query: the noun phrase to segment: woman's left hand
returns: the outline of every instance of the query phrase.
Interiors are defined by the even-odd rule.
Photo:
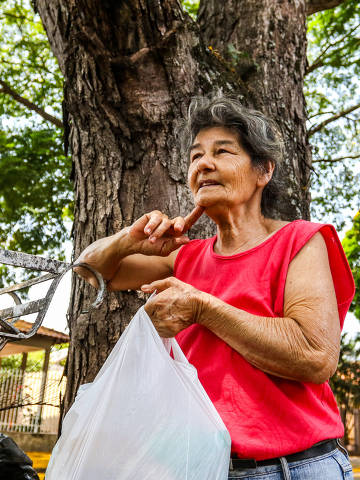
[[[144,309],[151,319],[157,331],[162,338],[168,338],[176,336],[179,332],[193,324],[196,323],[201,313],[205,293],[198,290],[190,285],[179,280],[174,277],[168,277],[166,279],[155,281],[150,284],[141,286],[141,290],[145,293],[151,293],[156,290],[157,294],[146,303]]]

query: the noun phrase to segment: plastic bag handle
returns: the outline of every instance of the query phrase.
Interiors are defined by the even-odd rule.
[[[173,354],[174,360],[175,360],[179,362],[189,364],[188,360],[184,354],[175,338],[171,338],[170,341],[171,347]]]
[[[170,355],[171,351],[173,352],[173,356],[174,360],[184,364],[189,364],[189,362],[184,354],[175,338],[174,337],[172,338],[162,338],[163,343],[166,350],[169,355]]]

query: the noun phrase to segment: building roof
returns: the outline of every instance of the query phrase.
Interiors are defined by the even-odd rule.
[[[70,337],[66,334],[44,326],[40,326],[35,335],[39,335],[43,336],[50,337],[55,340],[53,343],[66,343],[70,341]],[[24,333],[28,332],[32,328],[33,324],[24,320],[20,319],[14,323],[14,326]]]
[[[66,343],[70,341],[69,335],[46,327],[41,326],[33,336],[27,339],[7,342],[4,347],[0,351],[0,357],[2,357],[15,354],[41,350],[50,348],[52,345],[57,344]],[[17,320],[14,324],[21,332],[26,333],[32,328],[33,324],[24,320]]]

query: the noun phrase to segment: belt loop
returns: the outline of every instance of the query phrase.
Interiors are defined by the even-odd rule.
[[[339,439],[336,439],[336,442],[338,446],[338,448],[349,460],[349,456],[347,451],[346,448],[342,446]]]
[[[280,462],[282,467],[282,470],[284,475],[284,479],[287,480],[291,480],[291,475],[287,461],[285,457],[279,457]]]

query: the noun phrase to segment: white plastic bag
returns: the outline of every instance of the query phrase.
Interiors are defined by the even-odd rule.
[[[199,381],[196,370],[187,360],[175,339],[161,339],[142,306],[136,314],[117,343],[93,382],[80,387],[76,400],[65,417],[62,428],[62,434],[53,451],[45,476],[45,480],[224,480],[228,478],[231,440],[228,431]],[[168,354],[171,347],[174,359]]]

